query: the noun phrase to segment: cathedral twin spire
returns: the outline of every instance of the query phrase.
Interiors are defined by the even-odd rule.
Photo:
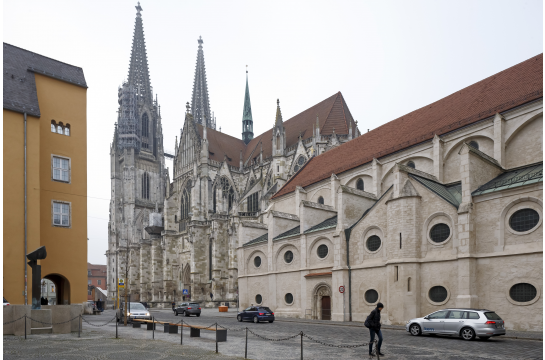
[[[199,43],[193,88],[191,107],[191,111],[194,121],[210,128],[215,129],[215,120],[211,115],[208,92],[204,59],[203,46],[202,48],[203,41],[201,37],[199,37],[198,42]]]
[[[153,98],[151,87],[148,65],[145,41],[141,11],[143,10],[139,2],[136,8],[137,12],[135,24],[132,48],[128,79],[128,83],[136,88],[141,99],[150,103],[152,102]]]

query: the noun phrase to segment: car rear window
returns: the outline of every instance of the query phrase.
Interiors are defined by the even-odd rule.
[[[484,313],[487,319],[492,320],[502,320],[501,317],[494,312],[486,312]]]
[[[478,313],[474,312],[468,312],[468,314],[467,318],[470,319],[479,319],[480,317]]]
[[[199,304],[197,303],[191,303],[188,305],[193,306],[197,306],[198,308]]]
[[[261,307],[261,309],[264,309],[262,310],[269,312],[273,312],[269,309],[271,308],[265,307]]]

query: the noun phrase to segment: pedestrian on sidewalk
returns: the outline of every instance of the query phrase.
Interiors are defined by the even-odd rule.
[[[373,356],[372,351],[373,346],[373,342],[375,338],[375,334],[378,336],[377,352],[380,356],[384,356],[384,354],[380,352],[381,347],[383,338],[381,331],[380,314],[384,306],[380,301],[374,310],[371,311],[364,324],[368,328],[370,332],[369,353],[370,356]]]

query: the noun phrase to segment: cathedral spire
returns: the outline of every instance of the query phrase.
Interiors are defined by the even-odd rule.
[[[199,43],[195,73],[191,108],[191,112],[195,121],[196,122],[208,127],[215,129],[215,121],[211,116],[207,85],[206,74],[204,59],[203,46],[202,48],[203,41],[201,37],[199,37],[198,42]]]
[[[282,116],[279,104],[279,99],[277,99],[277,108],[275,122],[275,126],[281,126],[283,122],[282,117]]]
[[[137,11],[135,23],[132,47],[131,55],[128,78],[128,83],[137,89],[140,99],[152,103],[153,99],[149,73],[143,26],[141,12],[143,9],[138,1],[138,5],[135,7]]]
[[[246,86],[242,121],[243,123],[242,134],[242,138],[245,144],[248,144],[253,138],[253,122],[252,115],[250,98],[248,82],[248,75],[247,64],[246,67]]]

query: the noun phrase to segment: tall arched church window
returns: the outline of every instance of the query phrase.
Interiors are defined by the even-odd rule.
[[[147,113],[144,113],[142,116],[142,136],[144,137],[148,137],[149,133],[149,119]]]
[[[224,177],[223,176],[220,180],[220,185],[222,189],[223,197],[225,199],[227,199],[228,207],[228,211],[230,211],[234,203],[235,197],[234,189],[233,188],[230,183],[228,179]]]
[[[363,192],[364,188],[364,183],[362,179],[360,179],[362,178],[358,179],[356,183],[356,187],[358,190],[362,190]]]
[[[259,201],[258,192],[256,192],[252,194],[247,198],[247,206],[248,212],[255,212],[259,211]]]
[[[146,172],[142,174],[142,198],[145,199],[149,199],[150,197],[149,193],[150,195],[149,188],[150,190],[149,181],[149,174]]]
[[[184,189],[182,190],[181,199],[181,220],[185,220],[189,219],[190,215],[189,215],[191,207],[191,185],[188,183]]]

